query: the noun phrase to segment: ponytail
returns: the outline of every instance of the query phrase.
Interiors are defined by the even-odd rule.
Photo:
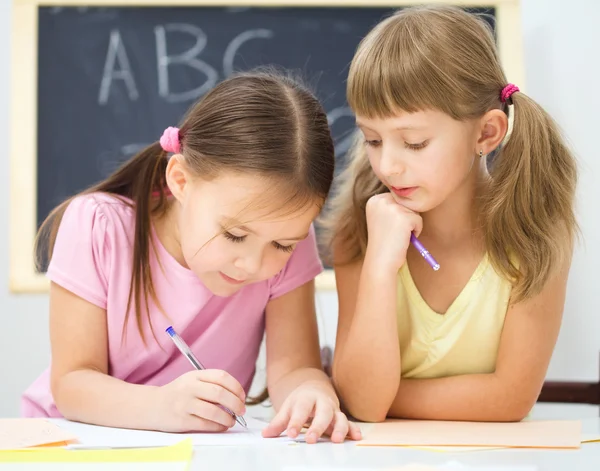
[[[481,213],[484,219],[486,247],[491,261],[498,272],[512,281],[514,301],[524,300],[540,292],[553,271],[570,257],[577,228],[577,224],[573,209],[577,177],[576,161],[561,138],[556,122],[533,100],[520,92],[512,95],[514,115],[512,132],[507,142],[500,150],[491,167],[492,183],[484,198]]]
[[[105,180],[66,200],[53,210],[43,222],[36,237],[34,248],[37,269],[43,272],[51,258],[59,227],[63,216],[70,202],[77,196],[99,192],[108,193],[117,197],[127,198],[133,202],[132,206],[135,211],[134,250],[130,291],[122,337],[124,341],[131,303],[134,303],[138,330],[145,344],[143,325],[142,305],[145,306],[146,314],[152,334],[156,339],[148,309],[148,295],[159,306],[149,265],[151,238],[151,215],[162,214],[167,208],[165,172],[167,165],[166,153],[157,141],[126,162]]]

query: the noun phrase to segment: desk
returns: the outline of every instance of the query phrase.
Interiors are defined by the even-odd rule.
[[[529,467],[538,471],[600,471],[600,443],[582,444],[580,449],[572,450],[509,449],[447,453],[398,447],[359,447],[353,441],[335,445],[327,441],[312,445],[302,444],[279,445],[269,444],[267,440],[265,445],[249,446],[205,446],[195,447],[190,470],[231,471],[304,471],[310,469],[317,471],[349,470],[353,471],[400,470],[404,466],[411,464],[438,466],[450,463],[457,463],[475,470],[484,470],[492,466],[503,466],[508,470],[512,467]],[[600,419],[595,408],[564,406],[536,406],[529,418],[534,420],[571,419],[581,420],[583,434],[600,436]],[[247,416],[267,420],[272,417],[272,409],[260,406],[248,407]],[[44,471],[45,465],[37,463],[33,469]],[[161,464],[151,469],[160,469]]]
[[[335,445],[330,443],[319,443],[312,445],[271,446],[257,447],[195,447],[193,460],[190,470],[233,471],[238,470],[255,471],[300,471],[300,467],[317,471],[349,470],[362,471],[384,469],[389,471],[400,468],[404,465],[417,463],[431,465],[440,465],[450,462],[458,462],[466,466],[514,466],[529,466],[541,471],[575,471],[600,470],[600,443],[583,444],[579,450],[537,450],[513,449],[452,453],[444,453],[392,447],[357,447],[353,442]],[[583,433],[600,433],[600,418],[582,419]]]

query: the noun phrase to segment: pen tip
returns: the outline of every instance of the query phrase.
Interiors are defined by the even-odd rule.
[[[174,335],[174,328],[173,330],[172,326],[170,326],[165,330],[170,336]]]

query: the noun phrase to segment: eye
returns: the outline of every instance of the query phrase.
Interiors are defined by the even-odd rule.
[[[366,146],[376,148],[381,146],[381,140],[365,140],[364,142]]]
[[[232,234],[229,232],[224,232],[224,234],[223,234],[225,238],[235,243],[239,243],[243,242],[246,238],[246,236],[236,236]]]
[[[294,249],[294,245],[290,245],[288,246],[282,245],[276,242],[271,243],[273,244],[273,245],[276,249],[286,253],[291,253]]]
[[[405,147],[412,150],[418,150],[422,149],[427,146],[428,142],[429,141],[422,141],[424,142],[414,144],[412,143],[405,142]]]

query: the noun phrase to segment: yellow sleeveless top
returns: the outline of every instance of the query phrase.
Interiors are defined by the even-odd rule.
[[[402,378],[432,378],[466,374],[490,373],[495,370],[498,349],[512,286],[509,281],[498,275],[485,255],[462,291],[452,304],[445,314],[441,315],[432,310],[422,298],[412,278],[406,262],[399,272],[397,312],[401,358]]]

